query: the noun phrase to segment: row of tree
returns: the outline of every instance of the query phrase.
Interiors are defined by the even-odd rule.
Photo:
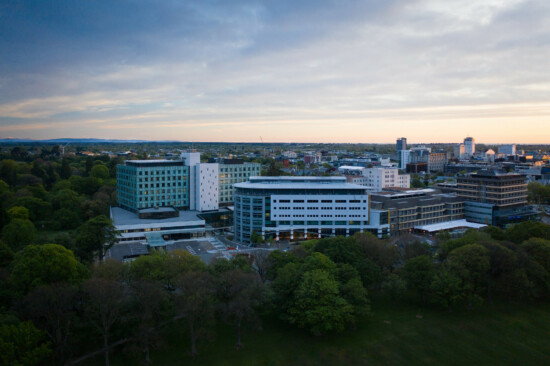
[[[95,348],[103,351],[108,365],[111,346],[121,344],[141,350],[145,360],[150,360],[150,349],[163,342],[163,326],[175,321],[184,321],[191,354],[197,353],[197,339],[211,331],[217,321],[234,326],[237,335],[236,346],[241,347],[241,330],[244,324],[258,324],[261,317],[269,316],[319,335],[348,329],[370,314],[370,302],[381,296],[425,306],[472,309],[484,302],[505,301],[547,301],[550,288],[550,230],[546,224],[525,222],[507,231],[491,228],[484,232],[470,231],[457,240],[442,236],[437,249],[402,236],[399,240],[379,239],[368,233],[347,237],[336,237],[306,242],[289,252],[275,251],[259,251],[251,258],[240,257],[230,261],[223,259],[208,265],[186,252],[156,252],[126,264],[108,261],[92,265],[81,264],[70,250],[55,244],[29,245],[14,254],[4,247],[0,252],[2,280],[7,284],[0,293],[4,306],[0,334],[0,355],[5,363],[36,364],[50,360],[62,363],[79,355],[85,355]],[[95,335],[103,340],[102,344],[88,341]],[[512,235],[514,230],[522,232],[527,239]],[[503,235],[519,242],[498,239]]]

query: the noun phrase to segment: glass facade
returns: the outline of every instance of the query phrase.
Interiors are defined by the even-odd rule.
[[[186,210],[189,206],[189,167],[184,165],[182,161],[152,161],[127,161],[126,164],[117,166],[117,200],[119,205],[124,208],[134,211],[146,208],[157,207],[165,207],[170,206]]]
[[[258,163],[244,163],[242,164],[219,164],[219,201],[220,205],[229,205],[234,203],[234,195],[235,189],[233,185],[237,183],[248,181],[249,177],[254,176],[261,176],[261,165]]]

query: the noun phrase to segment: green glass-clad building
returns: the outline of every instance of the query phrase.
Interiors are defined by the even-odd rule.
[[[245,162],[241,159],[224,159],[222,163],[219,164],[219,202],[220,206],[234,205],[234,193],[235,191],[234,184],[248,181],[251,176],[261,176],[261,164]]]
[[[117,200],[119,205],[123,208],[133,211],[151,207],[164,207],[171,206],[181,209],[185,209],[189,208],[189,168],[183,161],[165,160],[135,160],[133,161],[126,161],[125,164],[117,166]]]

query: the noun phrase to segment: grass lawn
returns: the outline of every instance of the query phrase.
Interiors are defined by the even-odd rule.
[[[51,244],[49,243],[59,244],[56,242],[56,238],[64,234],[71,234],[73,230],[37,230],[36,235],[36,242],[38,243]]]
[[[409,306],[378,302],[373,308],[374,316],[357,325],[357,329],[328,337],[315,337],[279,322],[264,322],[262,331],[248,330],[243,337],[244,349],[238,350],[234,348],[234,331],[229,327],[219,326],[213,339],[198,344],[199,355],[193,359],[188,355],[189,343],[184,331],[184,324],[176,324],[167,331],[167,343],[163,349],[152,352],[151,357],[154,365],[308,365],[520,365],[550,365],[550,307],[542,305],[526,305],[523,309],[518,305],[487,306],[473,311],[447,312],[421,309]],[[143,358],[141,354],[124,354],[119,350],[112,355],[111,365],[139,364]],[[82,364],[91,365],[101,365],[103,361],[102,355]]]

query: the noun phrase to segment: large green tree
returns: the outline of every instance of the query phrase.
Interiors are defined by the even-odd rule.
[[[58,282],[79,283],[86,274],[86,270],[75,258],[72,252],[62,246],[55,244],[44,244],[42,245],[28,245],[22,250],[16,253],[12,265],[11,277],[10,278],[15,287],[22,293],[26,293],[33,288],[42,285],[50,284]]]
[[[197,354],[196,342],[199,337],[207,325],[214,320],[216,293],[215,279],[211,274],[205,271],[191,271],[180,274],[176,282],[177,290],[175,294],[175,304],[177,313],[183,317],[187,324],[191,347],[190,349],[192,356]]]
[[[218,292],[218,296],[222,318],[228,323],[236,326],[236,348],[242,348],[241,335],[241,330],[244,323],[257,320],[256,311],[262,300],[263,289],[261,281],[257,274],[243,271],[239,269],[234,269],[220,273],[217,286]]]
[[[449,255],[447,264],[450,270],[461,280],[461,284],[467,303],[468,307],[483,301],[482,295],[485,293],[488,279],[489,279],[490,263],[489,251],[484,247],[478,244],[468,244],[452,251]]]
[[[14,366],[25,366],[42,365],[47,359],[51,352],[44,333],[39,330],[30,322],[22,322],[18,324],[4,325],[0,325],[0,364]]]
[[[118,240],[118,235],[114,227],[111,219],[103,215],[100,215],[89,220],[78,228],[77,231],[75,241],[76,253],[83,261],[91,262],[96,256],[100,261],[104,258],[106,251],[114,245]]]
[[[316,269],[305,273],[302,278],[295,293],[295,299],[293,305],[289,310],[288,319],[291,323],[310,330],[315,335],[320,335],[325,333],[342,331],[346,325],[352,322],[354,318],[353,313],[353,307],[344,299],[340,296],[338,283],[327,271],[320,269]]]
[[[6,244],[7,244],[15,251],[16,251],[34,242],[36,235],[36,231],[34,226],[31,221],[26,219],[15,218],[10,221],[10,223],[3,228],[2,233],[2,238]]]
[[[409,288],[417,291],[420,298],[421,302],[425,302],[430,291],[430,287],[435,275],[436,271],[435,265],[433,260],[430,256],[422,255],[413,258],[407,261],[403,269],[403,276],[406,281]]]

